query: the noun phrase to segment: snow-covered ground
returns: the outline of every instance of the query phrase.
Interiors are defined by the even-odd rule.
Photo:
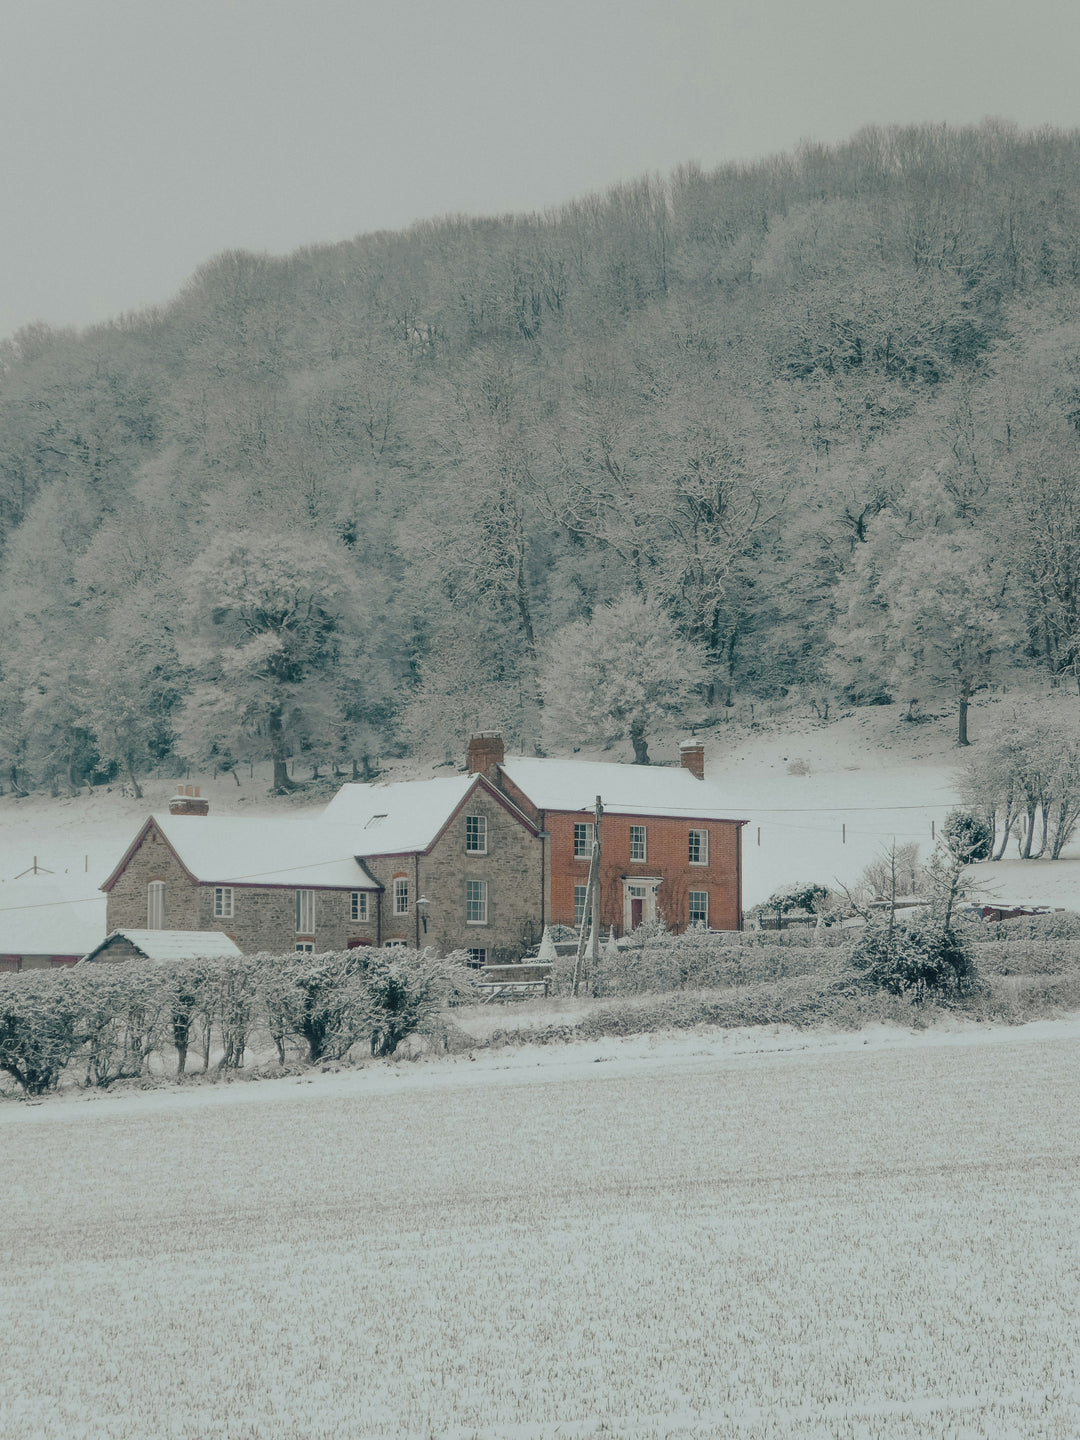
[[[13,1238],[0,1280],[0,1305],[17,1323],[0,1376],[0,1434],[32,1440],[291,1440],[295,1435],[498,1440],[795,1435],[811,1440],[919,1440],[1005,1436],[1070,1440],[1080,1432],[1080,1320],[1075,1291],[1080,1219],[1075,1201],[1080,1095],[1080,1019],[1005,1029],[978,1026],[836,1035],[775,1030],[645,1037],[270,1080],[0,1106],[0,1207]]]
[[[955,720],[951,714],[918,726],[902,721],[900,706],[862,708],[825,723],[793,711],[768,727],[752,730],[721,724],[698,733],[705,743],[707,775],[727,796],[730,815],[749,820],[744,833],[744,902],[748,909],[781,886],[803,880],[850,884],[892,842],[918,842],[925,858],[933,847],[932,832],[956,803],[955,774],[964,754],[955,747]],[[148,813],[166,809],[173,782],[150,780],[142,802],[125,795],[115,786],[65,799],[0,797],[0,953],[36,951],[71,953],[88,949],[104,936],[105,904],[98,887],[120,858]],[[1080,845],[1076,841],[1059,863],[1011,860],[977,867],[975,875],[987,898],[1080,910]],[[303,796],[284,802],[268,798],[268,775],[257,770],[253,776],[194,777],[216,814],[254,815],[303,812]],[[1015,704],[1014,696],[981,698],[972,708],[970,727],[975,745],[1003,707]],[[1031,699],[1041,712],[1051,708],[1076,717],[1077,698],[1060,690]],[[406,762],[390,767],[384,779],[403,779],[449,773]],[[666,737],[652,745],[657,763],[676,762],[677,737]],[[52,874],[17,875],[33,867],[34,858]],[[326,804],[325,796],[308,805],[315,812]],[[610,751],[603,759],[630,758]]]

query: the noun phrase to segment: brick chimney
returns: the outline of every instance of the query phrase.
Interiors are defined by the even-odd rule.
[[[681,767],[689,771],[699,780],[704,780],[704,746],[702,742],[692,739],[680,742],[680,761]]]
[[[209,804],[208,800],[200,798],[200,788],[189,785],[178,786],[176,795],[171,798],[169,804],[169,814],[176,816],[185,816],[189,815],[206,816],[209,811]]]
[[[497,779],[497,768],[504,761],[504,745],[501,735],[496,733],[484,733],[471,738],[468,747],[467,765],[469,774],[481,774],[494,783]]]

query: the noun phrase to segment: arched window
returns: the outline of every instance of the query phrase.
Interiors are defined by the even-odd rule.
[[[148,884],[147,897],[147,929],[164,929],[166,924],[165,913],[165,883],[161,881],[153,881]]]

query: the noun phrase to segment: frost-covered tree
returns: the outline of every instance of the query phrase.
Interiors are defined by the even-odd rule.
[[[912,705],[940,693],[948,694],[957,707],[958,745],[969,744],[967,724],[970,697],[1019,655],[1024,639],[1022,619],[1011,598],[1010,576],[1002,559],[976,533],[967,528],[950,529],[894,515],[876,524],[868,544],[858,549],[839,591],[840,613],[833,631],[835,649],[834,674],[853,692],[867,694],[890,692]]]
[[[217,539],[191,568],[186,616],[191,636],[182,653],[196,679],[178,721],[181,748],[191,759],[257,757],[272,759],[275,791],[292,788],[286,761],[301,747],[331,750],[343,724],[335,678],[342,670],[351,670],[360,686],[357,660],[365,621],[361,587],[343,547],[316,537],[227,533]]]
[[[1016,834],[1020,859],[1040,859],[1049,848],[1051,859],[1058,859],[1080,823],[1080,738],[1074,724],[1050,719],[1030,719],[1017,711],[995,730],[971,756],[960,775],[961,796],[988,824],[994,837],[993,859],[1000,860],[1011,835]]]
[[[486,626],[453,621],[438,630],[428,654],[418,663],[419,681],[408,694],[398,732],[413,753],[437,759],[460,759],[469,736],[484,731],[499,731],[513,748],[528,748],[536,743],[540,728],[535,669],[521,653],[503,645],[500,629],[493,622]]]
[[[133,594],[131,601],[111,614],[105,634],[94,640],[87,655],[81,694],[80,723],[93,737],[101,765],[114,765],[128,777],[138,798],[142,795],[136,773],[152,768],[169,754],[173,740],[172,717],[179,698],[179,666],[169,620],[151,593]]]
[[[544,700],[543,720],[545,741],[551,747],[563,748],[583,744],[601,744],[606,748],[622,737],[631,739],[636,764],[649,764],[647,736],[662,722],[681,716],[707,678],[702,648],[684,640],[672,620],[658,603],[627,594],[615,603],[596,610],[590,620],[576,621],[556,632],[547,646],[541,668],[540,685]]]

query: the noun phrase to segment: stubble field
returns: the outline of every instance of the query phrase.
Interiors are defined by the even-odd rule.
[[[727,1033],[595,1044],[210,1088],[0,1107],[0,1204],[6,1242],[0,1294],[7,1334],[0,1383],[0,1431],[7,1440],[187,1440],[364,1437],[823,1437],[1075,1437],[1080,1431],[1080,1022],[1071,1019],[1006,1031],[819,1037]]]

